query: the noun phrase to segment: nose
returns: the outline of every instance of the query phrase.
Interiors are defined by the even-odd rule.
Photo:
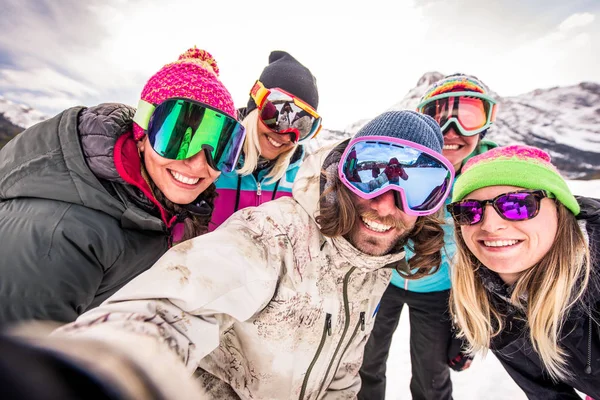
[[[483,219],[481,223],[481,229],[487,232],[492,233],[496,232],[500,230],[506,229],[507,225],[507,221],[502,218],[493,207],[491,204],[487,204],[484,212]]]
[[[190,169],[190,171],[196,175],[214,174],[218,172],[212,169],[208,164],[206,156],[205,151],[200,151],[199,153],[191,157],[184,160],[184,162]]]
[[[398,210],[392,191],[388,191],[370,200],[370,208],[378,213],[378,215],[382,217],[394,215]]]
[[[457,138],[460,136],[457,132],[455,128],[453,123],[450,124],[450,125],[443,133],[444,138],[452,139]]]

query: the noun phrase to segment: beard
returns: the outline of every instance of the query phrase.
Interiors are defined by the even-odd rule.
[[[414,225],[409,226],[401,219],[389,216],[382,217],[372,210],[363,210],[357,209],[354,226],[350,232],[343,236],[356,248],[366,254],[374,256],[381,256],[400,251],[412,232]],[[374,221],[387,226],[391,226],[390,230],[384,235],[379,235],[374,233],[370,236],[362,219]]]

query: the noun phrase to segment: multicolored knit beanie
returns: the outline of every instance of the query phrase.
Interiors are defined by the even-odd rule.
[[[463,166],[461,174],[454,184],[452,202],[460,201],[474,191],[481,188],[492,186],[513,186],[536,190],[541,189],[553,194],[561,203],[575,215],[579,215],[580,207],[565,181],[557,170],[551,163],[550,155],[542,150],[534,147],[518,145],[499,147],[472,158]]]
[[[194,47],[179,56],[177,61],[167,64],[148,80],[141,93],[141,99],[153,104],[157,105],[169,98],[179,97],[195,100],[215,108],[235,118],[236,112],[232,97],[218,77],[219,71],[216,61],[209,52]],[[144,130],[134,122],[133,132],[136,140],[142,139],[145,134]]]
[[[435,82],[430,86],[426,90],[418,103],[421,103],[432,97],[449,92],[466,91],[471,91],[489,95],[491,94],[489,88],[484,83],[474,76],[460,73],[449,75]]]

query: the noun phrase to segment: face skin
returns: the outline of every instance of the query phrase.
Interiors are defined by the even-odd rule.
[[[138,142],[138,149],[142,152],[146,169],[151,179],[168,199],[174,203],[179,204],[188,204],[192,202],[211,184],[218,178],[220,172],[213,169],[208,165],[205,152],[203,151],[188,159],[182,160],[172,160],[162,157],[155,152],[149,142],[146,136]]]
[[[280,134],[273,132],[259,119],[258,122],[258,139],[261,155],[266,159],[273,160],[283,153],[289,150],[295,146],[291,139],[289,134]]]
[[[461,136],[456,130],[452,122],[444,134],[444,144],[442,154],[453,164],[455,171],[459,171],[465,158],[471,154],[475,149],[479,141],[479,134],[472,136]]]
[[[394,197],[391,191],[387,192],[370,200],[363,199],[354,194],[350,194],[353,198],[357,213],[356,221],[352,230],[345,237],[354,247],[366,254],[377,256],[388,254],[397,244],[406,238],[415,224],[418,217],[405,214],[396,206]]]
[[[557,231],[558,215],[555,203],[551,199],[545,198],[541,202],[539,213],[535,218],[523,221],[509,221],[502,219],[490,204],[486,205],[483,219],[480,223],[470,226],[461,226],[460,228],[467,247],[487,268],[498,273],[505,283],[512,285],[518,278],[522,272],[530,268],[540,261],[553,245]],[[468,195],[464,199],[486,200],[494,198],[500,194],[517,190],[522,190],[522,188],[510,186],[492,186],[476,190]]]

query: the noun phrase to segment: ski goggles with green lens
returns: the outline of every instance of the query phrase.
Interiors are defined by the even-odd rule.
[[[245,128],[235,119],[210,106],[190,99],[178,98],[170,98],[157,105],[140,100],[133,120],[146,132],[150,143],[154,151],[162,157],[173,160],[182,160],[190,158],[205,150],[207,161],[210,167],[221,172],[232,172],[235,168],[245,139]]]
[[[495,120],[498,106],[494,99],[482,93],[466,91],[444,93],[427,99],[417,106],[417,111],[430,116],[437,121],[441,128],[444,133],[453,121],[459,134],[465,136],[472,136],[481,133],[490,127]]]
[[[358,196],[367,200],[377,197],[391,190],[394,195],[396,206],[408,215],[421,216],[430,215],[438,211],[442,206],[450,191],[454,177],[454,169],[450,162],[442,155],[428,148],[413,142],[387,136],[364,136],[350,140],[339,162],[338,171],[341,182],[351,191]]]
[[[272,131],[279,134],[289,134],[293,143],[307,141],[316,136],[320,132],[322,119],[315,109],[299,98],[279,88],[274,88],[268,89],[259,81],[257,81],[251,90],[250,95],[256,104],[259,111],[259,119]]]

